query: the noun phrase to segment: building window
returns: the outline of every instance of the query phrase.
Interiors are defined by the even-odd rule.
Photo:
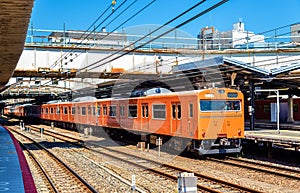
[[[298,112],[299,106],[299,104],[293,104],[293,112]]]
[[[128,108],[128,117],[131,118],[136,118],[137,116],[137,105],[129,105]]]
[[[266,104],[264,105],[263,106],[265,114],[266,113],[270,112],[270,104]]]
[[[165,119],[166,117],[166,105],[164,104],[158,104],[160,105],[156,104],[158,105],[153,105],[153,118],[156,119]]]

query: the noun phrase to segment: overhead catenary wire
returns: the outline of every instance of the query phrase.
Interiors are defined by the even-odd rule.
[[[114,31],[118,29],[123,25],[130,21],[131,20],[136,16],[139,14],[155,2],[157,0],[152,0],[151,2],[146,5],[141,9],[126,20],[116,27],[110,32],[106,32],[108,33],[96,41],[100,41],[104,39],[113,33],[114,33]],[[127,11],[129,7],[136,3],[139,0],[136,0],[133,2],[122,11],[122,13],[121,13],[111,21],[104,27],[106,27],[110,24],[117,18],[126,11]],[[65,54],[70,54],[73,49],[68,52],[70,53],[66,52]],[[82,42],[89,36],[86,36],[86,38],[85,38],[80,42]],[[78,55],[74,58],[76,58],[80,55]],[[81,35],[80,39],[82,37]]]
[[[79,38],[80,40],[85,34],[85,33],[89,32],[89,31],[101,18],[110,8],[111,6],[110,4],[102,13],[102,14],[98,16],[98,17],[89,27]],[[50,68],[51,68],[55,67],[60,60],[68,54],[69,53],[67,52],[64,54],[58,59],[54,62],[55,63],[51,65]],[[72,49],[69,51],[70,52],[74,49]]]
[[[101,25],[113,15],[119,9],[129,0],[124,0],[119,6],[104,19],[95,27],[95,25],[100,19],[111,7],[111,5],[109,5],[103,13],[90,25],[90,27],[78,38],[82,40],[78,43],[82,43],[89,35],[93,33],[94,32],[89,30],[93,27],[94,27],[94,30],[98,29]],[[74,49],[72,49],[68,51],[70,52],[65,52],[65,54],[58,59],[50,68],[54,68],[59,62],[63,58],[68,56]],[[87,33],[88,32],[90,33]],[[81,39],[82,38],[84,39]]]
[[[142,47],[159,38],[175,30],[176,29],[181,27],[192,21],[209,12],[220,6],[230,0],[223,0],[218,3],[215,4],[209,8],[192,17],[171,29],[140,45],[132,49],[127,51],[126,48],[128,48],[133,45],[137,42],[143,39],[157,31],[166,25],[167,25],[180,17],[184,15],[190,11],[206,1],[207,0],[203,0],[184,12],[172,19],[162,26],[151,32],[145,36],[144,36],[138,40],[128,46],[127,46],[121,50],[120,50],[105,58],[95,62],[85,67],[80,69],[80,71],[85,69],[90,68],[89,70],[92,70],[96,68],[104,65],[111,62],[128,54]],[[122,51],[126,52],[104,63],[97,65],[98,63],[118,53],[122,52]]]
[[[166,26],[168,25],[179,18],[191,11],[205,2],[207,0],[203,0],[199,2],[198,3],[182,13],[178,15],[174,18],[170,20],[164,24],[154,30],[142,37],[137,40],[129,45],[120,50],[119,50],[108,56],[102,59],[91,64],[80,69],[81,70],[83,70],[90,67],[111,57],[121,52],[127,50],[125,49],[129,48],[134,45],[138,42],[150,36],[154,33]],[[133,51],[137,49],[132,50]],[[104,65],[103,63],[102,65]]]

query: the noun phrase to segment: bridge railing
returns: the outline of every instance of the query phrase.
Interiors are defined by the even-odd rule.
[[[211,35],[198,36],[197,38],[187,35],[173,32],[161,37],[158,35],[149,35],[147,38],[142,35],[132,34],[124,32],[120,33],[115,32],[111,33],[105,32],[95,32],[73,31],[53,30],[29,29],[26,38],[26,45],[30,46],[51,46],[55,47],[59,46],[66,47],[98,48],[119,49],[128,49],[137,48],[142,50],[165,49],[171,49],[175,50],[180,49],[220,50],[231,49],[261,49],[294,48],[300,46],[300,35],[299,31],[291,31],[292,29],[290,25],[258,34],[253,34],[249,35],[248,32],[244,32],[245,36],[240,38],[232,37],[232,34],[227,37],[223,37],[224,33],[217,32]]]

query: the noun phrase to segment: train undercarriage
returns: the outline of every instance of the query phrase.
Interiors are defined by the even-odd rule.
[[[140,142],[144,142],[145,144],[149,144],[149,148],[157,148],[161,139],[161,149],[168,152],[175,153],[191,152],[194,154],[202,156],[202,155],[223,154],[237,154],[241,152],[242,148],[241,139],[232,139],[224,138],[201,140],[197,140],[173,136],[169,136],[150,133],[133,131],[119,128],[104,127],[92,125],[87,125],[70,123],[66,122],[55,122],[47,120],[42,120],[42,123],[59,127],[66,129],[72,130],[76,130],[84,136],[92,135],[111,139],[117,142],[124,141],[136,144]]]

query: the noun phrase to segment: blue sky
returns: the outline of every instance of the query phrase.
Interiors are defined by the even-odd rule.
[[[294,23],[300,22],[300,0],[230,0],[213,11],[212,11],[184,26],[180,29],[195,37],[199,33],[200,29],[206,26],[213,26],[220,31],[226,31],[231,30],[234,23],[242,19],[245,24],[245,29],[253,32],[258,33]],[[56,29],[62,30],[64,22],[67,30],[86,30],[105,9],[111,4],[111,0],[35,0],[34,7],[32,13],[31,23],[33,23],[34,28],[51,30]],[[150,7],[122,27],[126,28],[139,25],[152,24],[163,24],[198,2],[194,0],[156,0]],[[130,7],[126,13],[109,25],[105,25],[109,22],[104,22],[102,26],[106,26],[108,31],[113,30],[125,20],[152,0],[137,0],[135,4]],[[170,24],[171,28],[175,26],[187,19],[204,10],[219,1],[215,0],[206,0],[208,1],[181,19],[175,22]],[[124,0],[117,0],[116,9]],[[112,12],[110,8],[108,13],[99,21],[101,21]],[[125,7],[135,0],[127,0]],[[120,13],[116,11],[111,18]],[[116,31],[121,31],[121,28]]]

